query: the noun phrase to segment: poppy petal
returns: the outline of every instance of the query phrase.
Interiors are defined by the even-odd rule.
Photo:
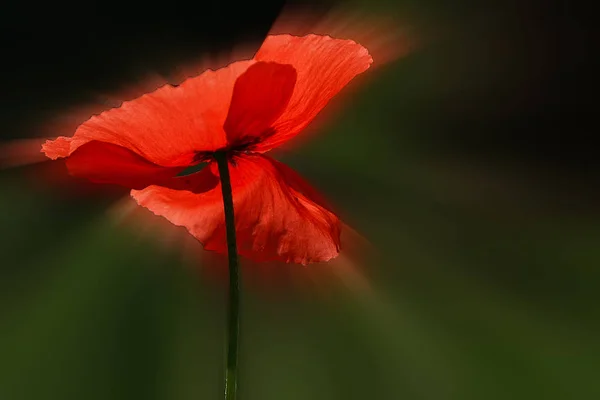
[[[78,127],[72,138],[59,138],[53,142],[48,142],[42,150],[51,158],[64,157],[71,154],[79,147],[93,140],[115,144],[126,148],[155,164],[165,166],[179,166],[191,163],[197,151],[213,151],[226,146],[226,137],[223,127],[228,112],[235,81],[255,61],[240,61],[215,71],[207,70],[198,76],[188,79],[178,86],[167,85],[133,100],[124,102],[121,106],[92,117]],[[69,151],[65,152],[65,143],[69,141]]]
[[[229,112],[224,127],[229,143],[234,145],[238,143],[243,144],[250,143],[264,135],[268,135],[272,124],[282,114],[290,99],[296,82],[296,70],[290,65],[267,62],[259,62],[249,67],[237,80],[234,87]]]
[[[55,160],[59,158],[63,158],[69,156],[70,152],[70,146],[72,138],[62,136],[52,140],[47,140],[42,146],[42,151],[49,159]]]
[[[128,149],[110,143],[91,141],[77,148],[66,160],[66,165],[71,175],[84,178],[96,183],[106,183],[119,185],[134,189],[142,189],[150,185],[168,181],[182,171],[185,167],[162,167],[152,163]]]
[[[333,206],[316,190],[294,170],[285,164],[271,158],[269,159],[292,189],[301,193],[320,206],[334,213]]]
[[[279,163],[264,155],[253,154],[235,157],[229,165],[231,178],[234,205],[238,251],[241,255],[256,261],[280,261],[306,264],[311,262],[326,261],[338,255],[340,243],[340,222],[336,216],[312,198],[310,190],[298,190],[304,183],[299,184],[291,174],[282,173]],[[210,167],[203,170],[204,176],[189,175],[188,189],[178,190],[154,185],[140,191],[134,190],[130,193],[139,204],[179,226],[183,226],[204,245],[205,249],[227,254],[226,233],[220,183],[204,193],[194,188],[211,174],[214,178],[219,175],[216,166],[213,162]]]
[[[273,125],[275,134],[267,138],[256,148],[260,151],[266,151],[288,140],[305,128],[326,105],[331,98],[335,95],[357,75],[368,69],[373,60],[366,48],[353,41],[336,39],[326,36],[310,34],[302,37],[287,35],[276,35],[268,36],[255,56],[256,61],[268,61],[291,65],[297,70],[297,81],[287,108]]]

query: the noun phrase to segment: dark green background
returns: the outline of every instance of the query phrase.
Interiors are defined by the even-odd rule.
[[[589,45],[581,10],[574,5],[525,2],[409,2],[362,1],[363,9],[395,16],[419,46],[403,58],[380,69],[344,104],[345,108],[310,141],[275,154],[300,172],[336,205],[343,219],[372,242],[381,255],[362,262],[362,272],[374,289],[368,294],[354,292],[334,275],[324,285],[303,278],[276,291],[246,285],[243,295],[240,399],[590,399],[600,397],[598,295],[600,232],[595,149],[588,140]],[[176,251],[156,245],[152,236],[140,236],[135,227],[116,227],[105,211],[120,192],[88,195],[31,179],[45,166],[31,166],[0,171],[0,399],[216,399],[221,397],[225,315],[225,288],[202,274]],[[33,136],[45,117],[89,100],[89,92],[118,89],[134,77],[136,68],[165,71],[197,50],[225,48],[237,39],[264,35],[280,7],[237,9],[236,19],[256,13],[244,26],[231,22],[226,5],[179,20],[183,8],[173,5],[134,21],[107,6],[112,25],[97,11],[92,22],[63,15],[61,19],[22,28],[8,11],[4,38],[16,48],[9,59],[2,113],[5,139]]]

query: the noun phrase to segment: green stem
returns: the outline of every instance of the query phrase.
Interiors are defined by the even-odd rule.
[[[231,184],[227,156],[225,152],[216,152],[215,156],[218,166],[220,176],[224,207],[227,237],[229,272],[229,293],[228,316],[228,336],[227,359],[225,375],[225,400],[236,400],[238,369],[237,371],[238,349],[239,323],[239,306],[240,302],[239,289],[239,273],[234,214]]]

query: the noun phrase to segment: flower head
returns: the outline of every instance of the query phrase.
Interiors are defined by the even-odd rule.
[[[79,126],[73,137],[61,137],[45,143],[42,150],[50,159],[65,158],[70,174],[101,183],[118,184],[132,189],[131,195],[138,203],[176,225],[183,226],[209,250],[227,253],[225,221],[218,169],[213,155],[224,152],[229,160],[239,254],[257,261],[276,260],[303,263],[329,260],[338,254],[340,242],[340,222],[317,193],[290,168],[264,154],[300,133],[325,106],[350,80],[370,66],[372,59],[365,48],[352,41],[314,35],[300,37],[277,35],[268,37],[252,60],[235,62],[217,71],[209,70],[175,87],[168,85],[91,118]],[[209,166],[194,174],[179,176],[186,168],[207,161]]]

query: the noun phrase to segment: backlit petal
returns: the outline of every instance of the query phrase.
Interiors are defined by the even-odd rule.
[[[59,158],[63,158],[69,156],[71,152],[70,150],[70,146],[72,138],[65,137],[61,136],[54,140],[47,140],[42,146],[42,151],[49,159],[55,160]]]
[[[189,164],[197,151],[212,151],[226,146],[226,137],[223,127],[229,108],[235,81],[254,61],[239,61],[216,71],[208,70],[196,77],[190,78],[177,87],[167,85],[133,100],[124,102],[120,107],[109,110],[91,118],[79,126],[72,138],[59,138],[46,144],[43,149],[50,158],[64,157],[70,155],[79,147],[93,140],[110,143],[125,147],[153,163],[164,166],[177,166]],[[69,150],[65,151],[66,142],[69,142]]]
[[[275,134],[265,140],[257,149],[261,151],[266,151],[286,141],[296,135],[310,123],[329,101],[333,97],[357,75],[368,69],[373,60],[366,49],[355,41],[335,39],[330,36],[310,35],[299,37],[288,35],[280,35],[268,36],[255,56],[256,61],[269,61],[285,64],[290,64],[297,70],[297,82],[287,108],[274,124]]]
[[[246,155],[234,158],[230,166],[239,254],[256,261],[276,260],[306,264],[311,262],[326,261],[338,255],[340,240],[340,223],[337,217],[313,199],[309,190],[301,190],[303,184],[298,184],[292,174],[282,173],[279,163],[263,155]],[[203,192],[195,188],[211,174],[215,178],[218,174],[216,165],[212,164],[197,175],[188,176],[188,189],[179,190],[158,186],[151,186],[141,191],[133,190],[132,195],[139,204],[164,217],[176,225],[183,226],[204,245],[205,249],[223,253],[227,252],[225,223],[220,183],[210,190]]]
[[[263,136],[270,134],[270,127],[283,112],[288,104],[293,91],[296,80],[296,72],[293,66],[268,62],[258,62],[247,69],[236,81],[229,111],[224,127],[227,134],[228,142],[233,145],[253,142]]]

